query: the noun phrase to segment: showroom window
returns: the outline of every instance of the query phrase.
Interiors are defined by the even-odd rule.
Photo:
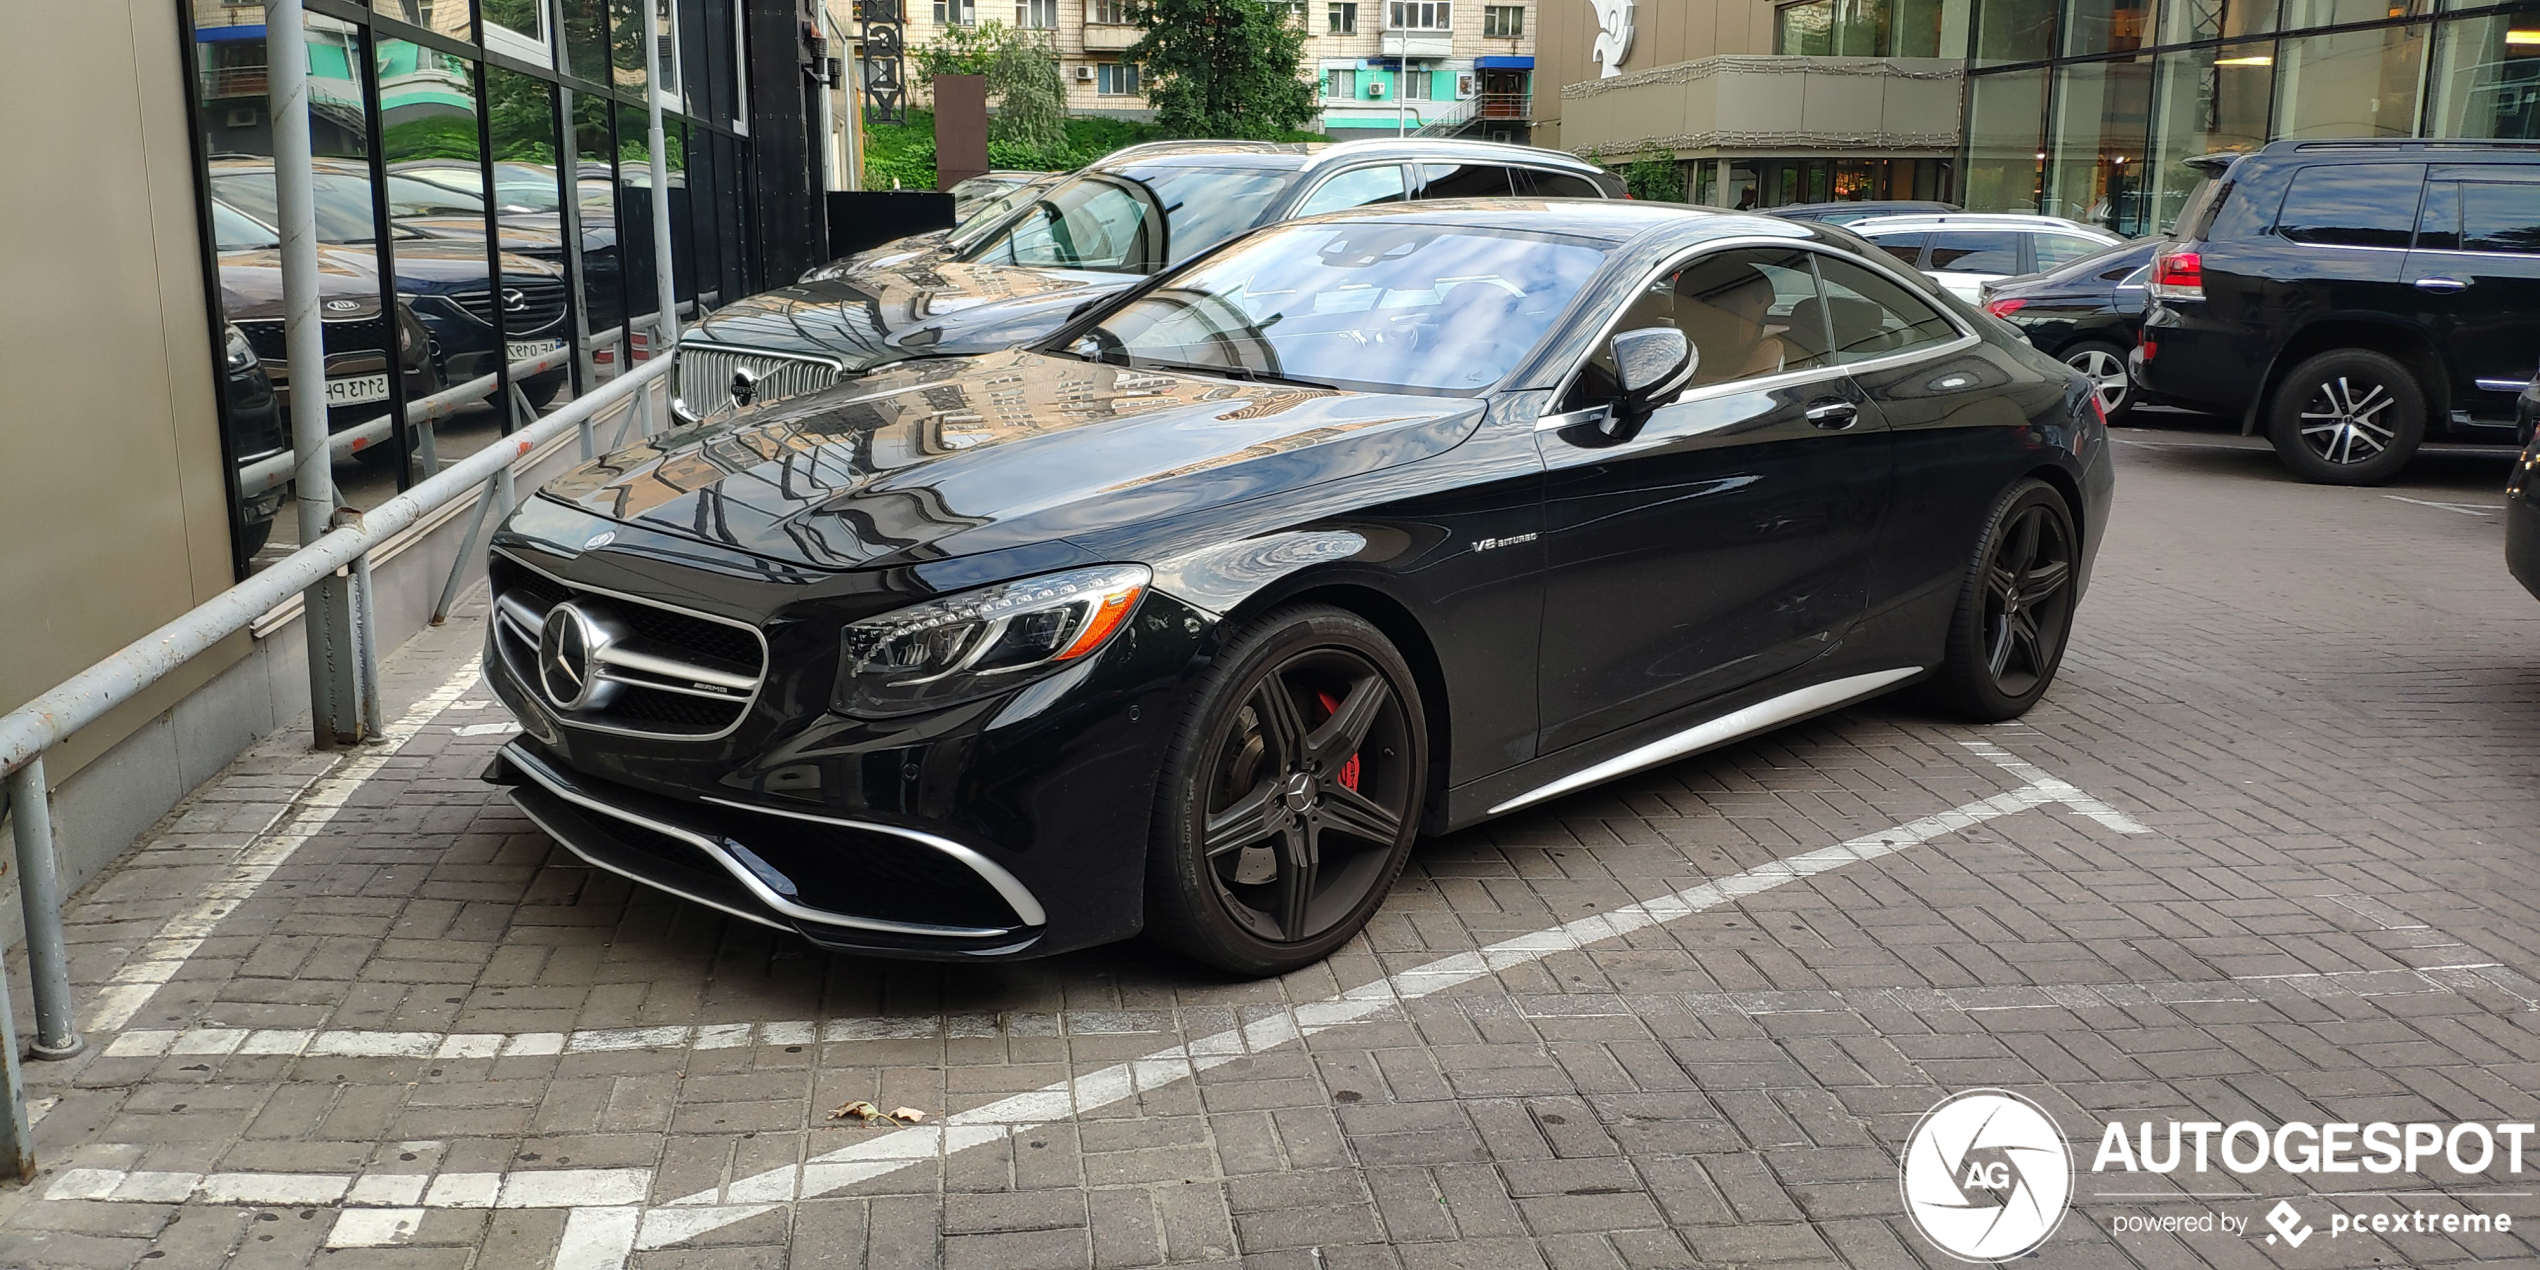
[[[1943,5],[1940,0],[1808,0],[1776,9],[1775,51],[1780,54],[1862,56],[1940,56]]]

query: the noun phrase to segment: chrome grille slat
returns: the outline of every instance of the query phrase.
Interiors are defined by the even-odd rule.
[[[812,393],[834,386],[843,376],[843,367],[837,360],[810,355],[691,342],[679,345],[676,396],[689,412],[702,416],[738,408],[731,386],[735,372],[746,369],[759,380],[751,404],[763,404]]]
[[[542,699],[565,724],[602,731],[704,741],[729,734],[747,714],[764,684],[767,664],[764,640],[745,624],[613,592],[564,583],[500,552],[495,555],[495,646],[522,689]],[[630,630],[623,638],[593,651],[590,671],[614,686],[615,696],[570,712],[557,708],[539,675],[540,638],[552,607],[569,599],[585,611],[617,619]],[[749,664],[733,671],[735,648],[747,644]],[[682,631],[694,633],[706,647],[682,648]]]

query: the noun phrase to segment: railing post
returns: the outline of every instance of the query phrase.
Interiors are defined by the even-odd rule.
[[[20,891],[26,931],[28,971],[36,1018],[36,1032],[27,1049],[32,1057],[48,1060],[68,1059],[79,1053],[84,1045],[76,1031],[61,910],[62,905],[43,760],[40,754],[8,777],[9,803],[14,812],[14,832]]]
[[[639,0],[645,9],[647,118],[657,306],[653,357],[675,358],[679,336],[674,255],[673,251],[660,56],[662,36],[660,0]],[[639,401],[641,435],[650,436],[654,429],[651,388],[648,382]],[[827,88],[822,87],[821,102],[827,103]],[[821,145],[828,144],[825,130]]]
[[[305,35],[302,0],[272,0],[268,15],[270,116],[274,150],[275,184],[294,457],[294,498],[301,544],[315,543],[329,531],[335,504],[327,417],[324,337],[320,317]],[[357,660],[348,581],[331,575],[307,591],[303,621],[308,653],[313,728],[318,746],[329,747],[359,740],[361,731]]]
[[[0,989],[0,1104],[0,1145],[0,1175],[12,1175],[23,1185],[32,1183],[36,1173],[36,1159],[20,1064],[11,1000],[8,992]]]

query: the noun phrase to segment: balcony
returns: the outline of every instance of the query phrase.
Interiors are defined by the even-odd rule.
[[[1423,29],[1395,28],[1382,31],[1378,52],[1381,56],[1417,59],[1445,59],[1453,56],[1453,37],[1450,31],[1442,29]]]
[[[1089,22],[1082,27],[1083,48],[1089,53],[1124,51],[1136,43],[1144,34],[1143,29],[1134,25],[1114,24],[1100,24]]]

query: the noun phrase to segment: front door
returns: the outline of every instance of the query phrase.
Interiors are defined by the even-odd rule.
[[[1886,427],[1830,355],[1827,319],[1807,250],[1777,247],[1732,249],[1694,256],[1660,277],[1630,305],[1615,330],[1671,325],[1684,331],[1698,354],[1695,377],[1680,397],[1637,420],[1616,419],[1613,368],[1601,349],[1583,367],[1537,436],[1548,472],[1544,534],[1546,585],[1539,692],[1546,753],[1787,671],[1829,649],[1864,608],[1869,558],[1885,501],[1889,459]]]
[[[2445,352],[2452,370],[2451,407],[2487,422],[2511,421],[2514,397],[2540,367],[2540,165],[2466,164],[2431,167],[2416,238],[2404,268],[2410,299]]]

